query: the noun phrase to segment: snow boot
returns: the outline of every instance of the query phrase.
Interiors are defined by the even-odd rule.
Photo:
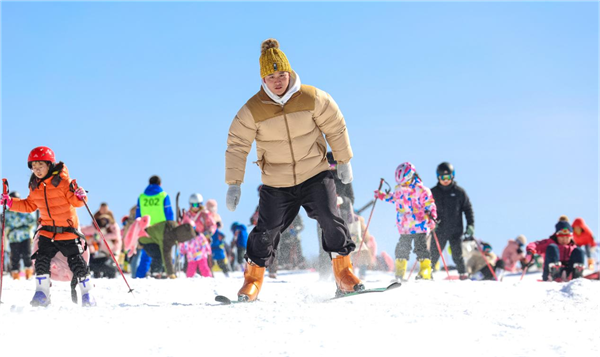
[[[582,278],[584,269],[584,264],[578,263],[574,263],[573,266],[572,279]]]
[[[560,281],[561,279],[562,267],[561,262],[556,262],[558,263],[549,263],[548,265],[549,277],[548,277],[550,281]]]
[[[344,256],[336,253],[332,253],[332,263],[334,276],[337,287],[336,295],[341,295],[352,292],[363,290],[365,289],[359,278],[354,275],[353,268],[349,255]]]
[[[259,293],[263,282],[266,267],[260,267],[250,260],[248,260],[247,266],[244,272],[244,283],[242,287],[238,292],[238,301],[255,301]]]
[[[11,271],[11,276],[13,279],[14,280],[20,280],[20,272],[18,271]]]
[[[33,268],[32,267],[29,267],[25,268],[25,277],[28,281],[33,276],[34,272]]]
[[[395,262],[395,277],[397,281],[401,281],[404,280],[404,276],[406,272],[407,268],[408,261],[405,259],[396,259]]]
[[[91,307],[96,306],[96,302],[94,297],[93,296],[90,292],[94,285],[91,281],[90,277],[89,275],[84,278],[80,280],[78,284],[80,288],[82,304],[83,307]]]
[[[420,270],[417,276],[417,278],[425,280],[431,280],[432,272],[431,260],[429,259],[421,259],[420,262]]]
[[[48,274],[42,274],[44,275],[39,275],[35,277],[36,289],[35,293],[30,303],[32,306],[36,307],[40,306],[45,307],[49,305],[51,301],[50,298],[50,286],[51,288],[50,275]]]

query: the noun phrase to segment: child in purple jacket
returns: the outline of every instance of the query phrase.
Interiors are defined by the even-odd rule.
[[[560,221],[555,225],[556,231],[550,238],[530,243],[526,248],[528,256],[527,261],[532,261],[534,254],[538,254],[545,255],[543,273],[542,277],[544,281],[555,281],[559,280],[563,281],[578,278],[582,276],[584,267],[584,251],[576,245],[573,239],[573,230],[569,222],[564,221]]]

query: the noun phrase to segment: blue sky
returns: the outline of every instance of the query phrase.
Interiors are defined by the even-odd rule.
[[[235,113],[260,87],[258,59],[262,40],[275,37],[303,82],[330,92],[345,115],[353,149],[354,187],[357,207],[368,202],[382,177],[392,184],[395,167],[405,161],[412,161],[427,186],[436,185],[435,168],[442,160],[455,164],[457,182],[466,189],[474,206],[477,237],[489,241],[499,254],[508,240],[524,233],[529,241],[549,237],[559,216],[583,217],[598,234],[598,3],[527,2],[523,3],[434,2],[428,3],[202,3],[2,2],[2,77],[1,176],[8,178],[12,188],[25,193],[29,174],[25,161],[31,148],[41,145],[50,146],[82,186],[89,190],[90,207],[94,210],[105,200],[118,217],[126,215],[153,174],[159,174],[169,195],[181,191],[183,207],[193,191],[218,200],[226,227],[236,220],[246,224],[257,204],[260,173],[254,164],[255,151],[250,152],[240,205],[234,214],[225,209],[224,157],[228,128]],[[398,236],[393,205],[378,202],[370,225],[381,249],[392,255]],[[316,225],[302,213],[308,226],[302,234],[305,256],[317,254]],[[91,223],[85,210],[78,210],[83,224]]]

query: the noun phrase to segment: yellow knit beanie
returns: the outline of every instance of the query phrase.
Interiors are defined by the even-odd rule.
[[[272,38],[264,41],[261,46],[261,55],[259,59],[261,75],[261,79],[278,71],[292,72],[292,69],[284,52],[279,49],[279,44],[277,40]]]

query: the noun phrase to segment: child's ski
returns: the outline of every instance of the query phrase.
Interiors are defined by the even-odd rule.
[[[369,293],[384,292],[397,288],[401,286],[401,282],[393,282],[393,283],[386,287],[376,288],[367,289],[359,291],[348,293],[331,298],[331,300],[343,298],[353,296]]]
[[[240,303],[250,303],[255,301],[244,301],[232,300],[225,296],[221,295],[217,295],[214,300],[224,305],[228,305]]]

